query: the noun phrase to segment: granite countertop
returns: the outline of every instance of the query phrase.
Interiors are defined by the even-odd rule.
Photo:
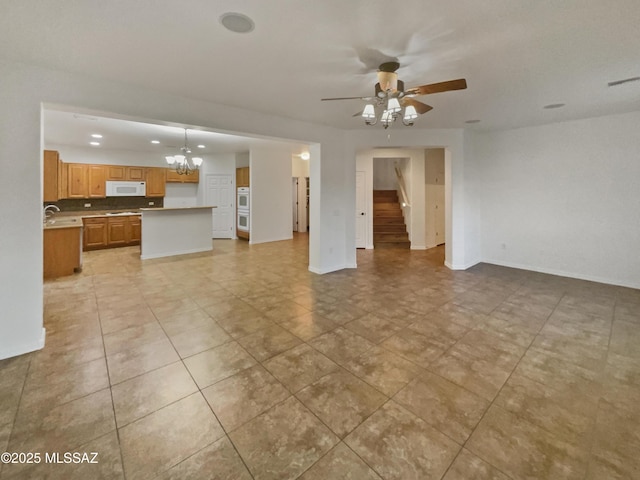
[[[52,218],[75,217],[85,218],[102,217],[107,217],[117,215],[140,215],[140,209],[123,209],[119,210],[115,209],[109,210],[80,211],[73,211],[59,212],[54,214]]]
[[[173,207],[163,208],[165,207],[157,208],[140,208],[141,213],[142,212],[167,211],[184,210],[205,209],[218,208],[215,206],[193,206],[189,207]]]
[[[61,216],[57,217],[53,216],[48,218],[46,222],[43,225],[43,229],[49,230],[50,229],[75,228],[80,228],[83,226],[82,217],[78,216]]]
[[[83,226],[82,218],[93,218],[118,216],[137,215],[141,215],[140,209],[128,209],[126,210],[120,210],[88,211],[77,211],[57,212],[50,216],[43,225],[44,229],[78,228]]]

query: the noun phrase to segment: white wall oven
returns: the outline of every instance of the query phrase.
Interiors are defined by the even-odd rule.
[[[247,238],[250,231],[250,187],[238,187],[237,192],[237,232],[244,233],[243,237]]]
[[[238,221],[237,227],[238,231],[249,233],[250,229],[250,215],[249,211],[242,211],[238,208],[237,217],[237,223]]]
[[[237,190],[237,207],[238,211],[243,210],[249,211],[250,205],[250,187],[239,187]]]

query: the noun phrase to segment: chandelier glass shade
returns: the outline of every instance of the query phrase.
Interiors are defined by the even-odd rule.
[[[407,126],[413,126],[414,122],[418,117],[418,113],[413,105],[406,105],[404,108],[404,112],[399,100],[395,97],[391,97],[387,101],[386,106],[379,117],[376,112],[376,106],[381,106],[385,104],[382,102],[378,102],[375,106],[372,102],[366,105],[361,115],[367,125],[374,125],[378,123],[379,120],[385,129],[395,122],[396,118],[402,117],[402,123]]]
[[[184,138],[184,146],[180,148],[180,154],[165,157],[166,162],[177,171],[176,172],[181,175],[189,175],[195,173],[201,165],[204,160],[200,157],[191,157],[191,151],[188,146],[187,135],[187,129],[185,129]]]

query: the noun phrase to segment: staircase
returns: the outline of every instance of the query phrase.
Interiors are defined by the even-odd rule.
[[[386,247],[405,248],[410,248],[410,243],[406,229],[402,210],[395,190],[373,190],[373,205],[374,217],[373,222],[374,248]]]

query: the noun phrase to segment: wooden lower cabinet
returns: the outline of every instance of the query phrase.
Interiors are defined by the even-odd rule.
[[[127,246],[127,232],[129,225],[128,217],[113,217],[107,219],[107,227],[108,247]]]
[[[132,215],[130,216],[112,216],[84,218],[83,221],[84,230],[83,239],[83,250],[94,250],[106,248],[111,248],[141,244],[141,219],[140,215]]]
[[[130,226],[130,230],[129,245],[135,245],[140,244],[141,240],[141,216],[138,215],[134,216],[130,216],[129,219]]]
[[[94,218],[83,218],[83,225],[84,229],[83,236],[83,250],[90,250],[104,248],[108,247],[107,224],[107,217],[96,217]]]
[[[43,276],[45,279],[71,275],[75,272],[81,269],[80,229],[77,225],[76,227],[49,229],[44,229],[43,234]]]

